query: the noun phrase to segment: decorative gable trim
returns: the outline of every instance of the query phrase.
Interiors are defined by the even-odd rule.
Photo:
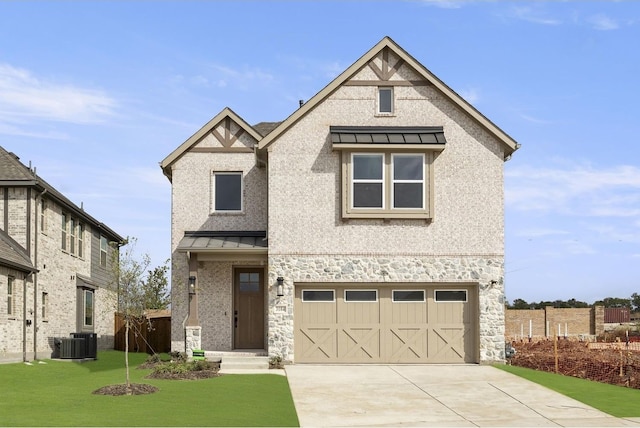
[[[374,59],[382,55],[382,67],[371,67],[375,74],[386,84],[392,84],[396,82],[388,79],[395,74],[398,68],[404,63],[411,67],[425,79],[426,84],[432,85],[446,97],[491,134],[495,136],[504,145],[504,158],[508,159],[520,146],[517,142],[493,123],[410,55],[390,38],[385,37],[347,69],[291,115],[275,129],[259,142],[258,149],[266,149],[293,125],[341,86],[348,84],[349,79],[364,67],[369,65]],[[389,64],[389,51],[400,58],[395,64]],[[355,81],[355,85],[362,85],[363,81]],[[375,84],[371,81],[364,84]]]
[[[223,110],[170,154],[160,163],[160,165],[165,175],[171,180],[171,166],[187,152],[211,153],[222,152],[233,152],[252,153],[253,149],[245,146],[241,147],[235,147],[234,144],[240,137],[246,133],[257,141],[261,140],[263,137],[239,116],[226,106]],[[212,135],[215,139],[219,141],[222,147],[193,147],[207,135]],[[240,128],[232,134],[231,126],[234,123]],[[222,125],[224,128],[223,134],[216,129]]]

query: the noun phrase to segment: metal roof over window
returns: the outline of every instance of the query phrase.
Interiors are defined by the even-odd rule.
[[[443,127],[369,127],[347,126],[330,126],[331,140],[334,148],[356,148],[360,145],[374,146],[401,145],[409,145],[413,148],[426,148],[443,150],[446,140],[444,134]]]
[[[186,231],[178,246],[177,250],[181,252],[191,251],[192,252],[241,252],[254,253],[267,252],[268,248],[268,243],[265,231]]]

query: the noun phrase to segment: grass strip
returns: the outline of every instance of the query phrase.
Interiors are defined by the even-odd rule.
[[[299,426],[297,416],[286,377],[274,374],[244,375],[224,375],[209,379],[192,381],[145,379],[150,370],[141,370],[134,368],[146,360],[147,354],[129,354],[132,383],[146,383],[158,387],[159,391],[153,394],[133,396],[116,396],[95,395],[91,393],[102,386],[125,383],[124,353],[117,351],[107,351],[98,353],[98,360],[84,363],[45,360],[43,364],[35,362],[31,365],[21,364],[0,364],[0,426],[231,426]]]
[[[526,379],[541,385],[616,417],[640,417],[640,390],[602,383],[584,379],[509,365],[500,364],[495,367]]]

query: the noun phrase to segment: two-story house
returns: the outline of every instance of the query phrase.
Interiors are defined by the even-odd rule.
[[[117,286],[113,278],[112,260],[118,257],[118,244],[124,240],[121,236],[76,205],[36,174],[35,168],[24,165],[17,156],[0,147],[0,297],[0,362],[23,361],[52,357],[56,350],[56,338],[69,338],[70,334],[96,333],[90,336],[97,341],[97,349],[113,349],[114,327],[114,314],[117,302]]]
[[[259,350],[295,363],[480,363],[504,360],[504,212],[503,165],[520,145],[389,38],[383,39],[282,122],[250,125],[228,107],[222,111],[162,161],[161,168],[172,184],[172,349],[208,351]]]

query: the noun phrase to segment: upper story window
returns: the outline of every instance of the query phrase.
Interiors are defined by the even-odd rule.
[[[84,224],[80,223],[78,224],[77,233],[77,253],[78,257],[83,258],[84,256],[84,240],[85,228]]]
[[[7,314],[10,315],[14,315],[15,306],[14,301],[14,278],[10,276],[8,277],[7,288]]]
[[[394,94],[393,87],[378,87],[378,93],[377,114],[393,114],[394,110]]]
[[[437,153],[444,150],[446,141],[442,127],[373,127],[330,126],[332,149],[341,152],[342,177],[341,196],[342,218],[417,219],[431,220],[433,216],[433,163]]]
[[[67,251],[71,254],[80,257],[84,257],[84,225],[80,223],[74,218],[65,213],[62,213],[61,234],[61,247],[63,251]]]
[[[242,172],[213,172],[212,177],[212,212],[242,212],[243,208],[242,197],[243,191]]]
[[[428,208],[427,197],[429,192],[427,174],[430,157],[425,153],[351,153],[348,160],[347,169],[348,191],[346,196],[347,213],[355,215],[387,217],[402,216],[409,214],[428,214]]]
[[[42,233],[46,234],[47,230],[47,224],[46,220],[47,212],[47,202],[45,199],[41,199],[40,208],[40,229]]]
[[[62,250],[67,251],[67,236],[68,220],[68,216],[66,213],[62,213],[61,218],[61,246]]]
[[[76,221],[74,218],[70,218],[69,225],[69,252],[72,254],[76,254]]]
[[[100,266],[102,267],[106,267],[107,265],[107,253],[108,245],[107,238],[101,234],[100,239]]]

